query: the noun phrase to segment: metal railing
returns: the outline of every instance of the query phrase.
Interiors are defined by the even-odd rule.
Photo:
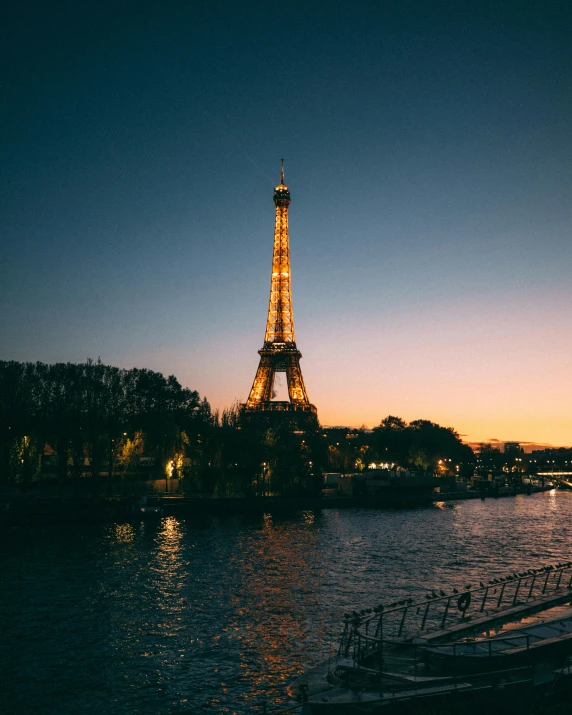
[[[405,599],[389,605],[346,614],[338,655],[347,658],[351,656],[354,662],[361,657],[361,648],[355,646],[363,639],[368,640],[373,636],[375,642],[406,641],[415,635],[442,630],[468,621],[470,616],[481,615],[486,616],[551,595],[572,590],[572,561],[554,566],[545,566],[491,580],[485,585],[481,581],[478,588],[466,587],[461,592],[456,589],[450,594],[432,592],[426,596],[424,601],[416,602],[412,599]]]
[[[531,635],[521,633],[514,635],[500,635],[490,638],[465,640],[441,644],[411,644],[408,657],[411,667],[416,668],[434,655],[440,655],[435,652],[442,648],[444,655],[451,657],[452,668],[450,674],[452,682],[456,682],[458,676],[466,677],[466,671],[458,668],[460,662],[459,658],[470,656],[471,649],[480,662],[479,672],[474,673],[470,676],[484,675],[484,671],[491,673],[498,671],[497,663],[493,664],[492,660],[504,656],[503,649],[493,647],[503,642],[512,641],[517,642],[525,640],[524,653],[529,654],[531,643]],[[391,680],[393,674],[388,670],[395,662],[402,660],[391,650],[392,655],[388,655],[385,645],[392,647],[394,642],[383,640],[374,636],[368,636],[357,631],[353,643],[352,659],[359,678],[360,671],[369,674],[376,674],[380,681],[384,675]],[[376,654],[378,659],[377,668],[368,667],[363,663]]]

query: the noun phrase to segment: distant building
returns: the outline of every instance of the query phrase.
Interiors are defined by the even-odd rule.
[[[521,446],[519,442],[504,442],[504,454],[507,455],[517,456],[523,454],[524,454],[524,450]]]

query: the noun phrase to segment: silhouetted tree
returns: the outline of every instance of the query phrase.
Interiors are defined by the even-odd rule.
[[[0,479],[5,482],[26,482],[38,477],[45,445],[49,444],[57,455],[57,477],[61,483],[69,477],[79,478],[86,472],[86,457],[96,483],[102,470],[112,475],[121,462],[124,475],[128,469],[136,471],[135,460],[141,453],[144,445],[148,455],[154,458],[157,474],[164,472],[167,459],[176,456],[179,467],[192,451],[192,440],[188,437],[213,428],[210,406],[205,399],[201,400],[197,392],[182,388],[174,376],[165,377],[149,370],[125,370],[89,360],[84,364],[58,363],[53,365],[0,361]]]
[[[428,420],[418,419],[407,424],[400,417],[388,416],[373,430],[372,443],[380,461],[397,463],[402,466],[424,470],[435,470],[440,461],[452,465],[452,472],[461,473],[470,469],[474,459],[472,449],[463,443],[454,429],[443,427]]]

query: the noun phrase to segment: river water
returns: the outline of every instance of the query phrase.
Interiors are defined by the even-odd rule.
[[[531,496],[443,503],[428,507],[404,510],[327,509],[255,518],[164,518],[152,521],[101,525],[5,529],[0,536],[0,711],[9,713],[166,715],[184,713],[244,713],[258,710],[262,702],[286,703],[285,685],[306,668],[327,658],[339,635],[343,613],[408,596],[421,597],[430,589],[460,587],[520,569],[572,559],[572,493],[552,491]]]

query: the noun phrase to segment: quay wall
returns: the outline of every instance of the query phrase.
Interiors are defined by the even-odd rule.
[[[187,498],[168,494],[160,496],[153,494],[144,499],[146,506],[158,509],[157,513],[142,512],[143,503],[141,497],[109,497],[69,496],[47,497],[0,493],[0,526],[69,522],[79,523],[121,521],[165,515],[186,516],[228,516],[244,514],[260,514],[268,512],[291,512],[307,510],[361,508],[368,509],[398,509],[428,506],[436,502],[484,498],[479,493],[469,492],[428,493],[407,494],[403,493],[385,494],[379,497],[365,496],[341,496],[294,498],[258,497],[249,499],[239,498]],[[490,498],[514,496],[514,493],[502,493]],[[533,488],[533,493],[550,488]]]

